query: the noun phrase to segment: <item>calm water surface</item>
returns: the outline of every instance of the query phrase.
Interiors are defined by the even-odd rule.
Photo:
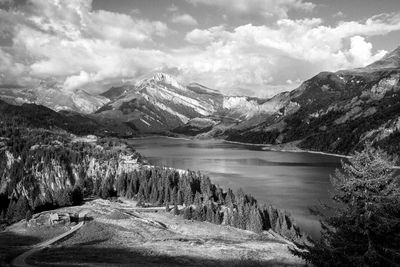
[[[167,166],[180,169],[198,170],[209,175],[212,181],[224,188],[231,188],[235,191],[240,188],[254,196],[260,202],[266,202],[291,212],[302,229],[316,236],[319,230],[319,223],[309,212],[309,207],[318,205],[319,201],[329,202],[329,191],[331,187],[329,177],[340,164],[340,159],[336,157],[316,154],[266,151],[261,147],[239,144],[234,144],[216,140],[196,140],[174,139],[163,137],[149,137],[141,139],[132,139],[131,141],[139,152],[153,165]]]

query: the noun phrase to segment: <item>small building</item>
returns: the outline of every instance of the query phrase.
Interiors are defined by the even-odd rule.
[[[56,213],[51,213],[49,217],[49,221],[50,225],[57,223],[59,220],[60,219],[58,214]]]

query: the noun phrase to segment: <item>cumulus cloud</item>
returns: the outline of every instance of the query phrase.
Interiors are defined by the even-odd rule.
[[[351,43],[350,48],[347,52],[350,60],[354,66],[358,66],[362,67],[372,63],[378,60],[384,56],[386,52],[381,50],[379,51],[375,54],[372,53],[372,48],[373,48],[372,44],[366,41],[364,37],[359,36],[355,36],[350,39]]]
[[[387,51],[373,52],[372,44],[365,39],[371,36],[380,35],[400,29],[400,16],[376,16],[361,22],[342,22],[335,26],[326,26],[320,18],[294,20],[288,19],[281,19],[271,26],[242,25],[230,31],[223,28],[195,29],[187,33],[186,41],[193,44],[204,44],[191,51],[186,51],[182,68],[186,76],[191,78],[200,77],[218,88],[235,88],[246,87],[262,89],[264,87],[274,85],[286,85],[297,86],[299,79],[303,80],[323,70],[334,71],[339,69],[359,67],[364,66],[382,57]],[[185,61],[185,57],[191,59]]]
[[[195,29],[187,33],[185,37],[185,40],[193,44],[204,44],[210,42],[216,38],[216,37],[221,36],[221,34],[224,30],[224,26],[217,26],[207,29]]]
[[[158,21],[151,21],[143,19],[136,19],[128,15],[101,10],[92,11],[90,0],[49,1],[31,0],[29,5],[25,7],[23,11],[13,10],[8,11],[1,10],[0,24],[12,25],[5,30],[12,31],[13,45],[6,54],[4,49],[0,48],[2,81],[14,79],[15,82],[20,82],[21,78],[16,74],[23,74],[31,79],[44,79],[50,77],[56,78],[64,84],[65,89],[72,90],[79,86],[92,82],[96,82],[117,77],[133,77],[139,73],[147,72],[163,64],[168,56],[156,49],[149,48],[155,45],[154,38],[160,38],[166,35],[169,30],[165,23]]]
[[[194,26],[198,25],[198,23],[196,19],[190,15],[188,14],[184,14],[178,15],[180,14],[175,14],[171,19],[172,22],[174,23],[181,24],[185,25]]]
[[[91,9],[92,0],[79,0],[59,1],[55,0],[49,1],[31,0],[32,4],[28,19],[34,26],[51,35],[73,39],[83,38],[108,40],[120,43],[126,45],[134,45],[139,42],[150,41],[153,36],[165,36],[168,31],[168,27],[165,23],[158,21],[152,21],[141,19],[136,19],[130,16],[123,14],[101,10],[93,11]]]
[[[216,6],[227,9],[239,14],[259,14],[267,17],[276,16],[283,18],[287,17],[289,10],[294,9],[307,11],[311,11],[315,6],[315,4],[301,0],[187,0],[187,2],[195,5],[202,4],[212,6]]]
[[[0,10],[0,32],[13,36],[10,46],[0,48],[0,83],[14,83],[27,84],[36,82],[42,79],[55,78],[65,91],[87,86],[95,89],[97,84],[104,84],[110,81],[130,80],[155,70],[163,70],[172,71],[186,81],[196,81],[231,94],[247,92],[251,89],[257,95],[267,95],[298,86],[299,82],[323,70],[334,71],[340,69],[364,66],[382,57],[386,51],[376,51],[370,42],[369,37],[400,30],[400,15],[386,15],[373,16],[365,21],[343,21],[335,25],[328,25],[320,18],[293,19],[282,18],[270,25],[243,25],[233,28],[223,25],[206,28],[199,27],[187,32],[182,43],[175,48],[166,46],[163,38],[171,31],[165,22],[148,20],[114,12],[93,9],[91,0],[47,1],[31,0],[28,5],[21,9]],[[282,3],[292,3],[292,0],[276,1]],[[293,1],[299,5],[303,1]]]
[[[64,88],[67,90],[77,88],[79,87],[87,84],[94,81],[94,76],[92,73],[88,73],[84,71],[82,71],[77,75],[75,75],[67,77],[64,82],[63,87]]]

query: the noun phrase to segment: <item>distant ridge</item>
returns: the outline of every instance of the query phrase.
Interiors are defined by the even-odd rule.
[[[388,53],[381,59],[371,64],[366,67],[368,69],[373,69],[392,68],[399,68],[400,66],[400,46],[394,50]]]

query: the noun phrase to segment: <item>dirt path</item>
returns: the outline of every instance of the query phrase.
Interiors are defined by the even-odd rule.
[[[27,258],[37,252],[53,244],[58,241],[63,239],[69,236],[73,233],[77,231],[79,229],[84,225],[84,220],[74,226],[68,231],[62,234],[51,239],[35,245],[29,250],[18,256],[12,261],[12,266],[21,267],[30,267],[32,266],[25,262]],[[87,211],[84,211],[79,213],[79,218],[85,218]]]

